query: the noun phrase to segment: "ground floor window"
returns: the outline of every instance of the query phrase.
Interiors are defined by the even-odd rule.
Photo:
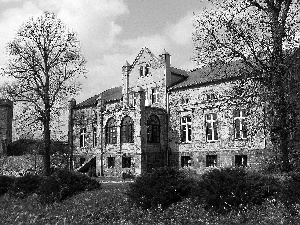
[[[131,166],[131,157],[129,157],[123,156],[122,159],[122,168],[130,168]]]
[[[80,166],[84,164],[85,160],[85,158],[81,157],[80,156],[79,162]]]
[[[235,166],[247,166],[247,155],[235,155]]]
[[[107,160],[107,167],[110,168],[114,168],[115,166],[115,157],[108,157]]]
[[[206,167],[216,167],[217,165],[217,155],[206,155]]]
[[[189,156],[181,156],[181,167],[187,167],[191,166],[191,157]]]

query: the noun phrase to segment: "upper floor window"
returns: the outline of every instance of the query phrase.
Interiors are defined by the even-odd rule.
[[[151,89],[151,96],[152,102],[151,100],[152,104],[159,102],[159,95],[158,88],[155,88]]]
[[[246,110],[235,110],[234,113],[234,135],[235,139],[246,139],[247,137],[246,117]]]
[[[215,100],[216,99],[216,95],[213,93],[207,93],[206,95],[206,99],[209,101]]]
[[[136,106],[137,104],[138,97],[138,93],[134,92],[132,92],[131,94],[130,92],[129,101],[131,106]]]
[[[93,147],[96,147],[97,145],[97,128],[95,125],[93,128]]]
[[[206,140],[209,141],[214,141],[218,140],[217,122],[217,114],[213,113],[206,115]]]
[[[86,128],[82,128],[81,130],[80,128],[80,147],[85,147],[86,145],[86,137],[87,133],[86,132]]]
[[[144,66],[140,66],[139,69],[140,76],[147,76],[149,73],[149,65],[147,64]]]
[[[192,129],[191,125],[192,127],[191,117],[189,116],[185,116],[181,118],[181,142],[190,142],[192,137]]]
[[[134,124],[132,119],[128,116],[125,116],[123,120],[121,126],[121,139],[122,143],[133,143],[134,141]]]
[[[106,144],[113,144],[117,143],[117,127],[115,123],[115,120],[112,118],[108,120],[106,127]]]
[[[160,141],[160,123],[158,117],[154,115],[152,115],[148,118],[147,123],[147,142],[150,143],[159,143]]]

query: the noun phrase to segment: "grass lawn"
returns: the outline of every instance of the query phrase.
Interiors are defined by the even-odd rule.
[[[244,214],[238,213],[232,213],[225,216],[221,216],[207,212],[200,206],[194,206],[191,201],[187,199],[182,202],[172,206],[164,211],[159,209],[153,210],[146,210],[144,211],[133,206],[128,202],[125,193],[129,183],[104,183],[101,190],[86,192],[77,195],[60,203],[56,203],[52,205],[44,206],[40,204],[34,195],[25,199],[16,199],[12,198],[7,195],[0,197],[0,224],[95,224],[173,224],[254,224],[300,224],[300,218],[297,214],[295,217],[289,217],[281,204],[276,206],[267,203],[266,205],[255,208]]]

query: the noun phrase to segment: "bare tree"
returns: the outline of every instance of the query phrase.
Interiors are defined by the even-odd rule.
[[[240,75],[249,80],[251,78],[265,87],[264,92],[259,94],[260,101],[268,102],[268,123],[271,133],[275,138],[274,145],[281,151],[282,170],[286,171],[290,170],[289,148],[290,136],[295,126],[294,120],[291,123],[291,117],[296,118],[295,115],[299,110],[299,91],[295,85],[299,80],[299,75],[295,77],[295,69],[298,62],[294,61],[292,56],[299,55],[299,27],[300,23],[299,2],[296,0],[239,0],[235,1],[231,0],[210,0],[215,7],[195,16],[194,24],[195,30],[193,37],[195,49],[195,60],[200,65],[208,65],[216,61],[222,62],[226,65],[234,61],[240,61],[244,65]]]
[[[41,122],[43,128],[44,150],[44,171],[45,175],[50,175],[50,126],[54,115],[58,114],[61,107],[69,97],[75,95],[80,88],[80,84],[75,80],[79,76],[85,74],[85,60],[80,50],[80,43],[77,39],[75,33],[67,28],[65,24],[52,13],[47,12],[36,19],[32,18],[23,24],[18,31],[15,38],[7,45],[7,50],[10,57],[8,63],[7,68],[5,68],[5,74],[13,78],[13,82],[4,86],[3,89],[9,97],[15,101],[19,101],[27,103],[27,107],[31,113],[30,117],[36,121]]]

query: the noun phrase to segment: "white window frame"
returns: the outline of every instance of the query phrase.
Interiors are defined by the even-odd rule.
[[[214,142],[219,140],[218,129],[217,122],[218,124],[217,115],[216,113],[209,113],[205,115],[205,119],[206,135],[206,141],[209,142]],[[211,139],[208,139],[208,130],[211,130]]]
[[[80,130],[80,141],[81,139],[82,136],[82,143],[81,145],[81,140],[80,143],[80,147],[86,147],[86,137],[87,135],[86,128],[81,128]]]
[[[192,141],[192,123],[191,116],[187,115],[189,116],[184,116],[180,118],[180,126],[181,136],[180,136],[182,144],[183,143],[188,143]],[[184,135],[185,138],[183,138],[183,135]],[[184,134],[182,133],[186,133]]]
[[[151,103],[154,104],[159,102],[158,99],[159,99],[159,95],[158,88],[152,88],[151,91]]]
[[[235,116],[234,119],[234,138],[237,139],[247,139],[247,131],[245,123],[247,119],[246,112],[246,110],[242,109],[238,109],[238,116]],[[236,124],[237,122],[235,121],[239,121],[237,127]],[[239,132],[239,137],[238,135]],[[238,131],[237,129],[238,127]]]

